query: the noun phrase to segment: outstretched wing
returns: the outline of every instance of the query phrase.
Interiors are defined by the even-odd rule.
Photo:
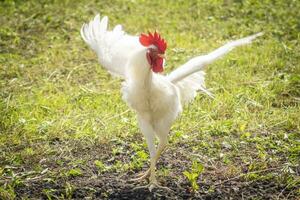
[[[230,52],[230,51],[236,47],[251,43],[256,37],[263,35],[263,33],[257,33],[257,34],[233,41],[230,42],[206,55],[195,57],[191,59],[187,62],[173,71],[167,76],[168,78],[171,82],[175,83],[196,72],[199,71],[203,70],[204,67],[225,55]]]
[[[204,67],[221,57],[228,53],[233,49],[238,46],[239,46],[251,43],[256,37],[263,35],[263,33],[257,33],[257,34],[246,37],[238,40],[232,41],[217,49],[206,55],[195,57],[191,59],[187,62],[173,71],[167,76],[168,80],[177,85],[182,93],[181,97],[184,102],[190,101],[194,97],[197,90],[201,90],[210,95],[211,97],[211,93],[205,89],[204,81],[204,77],[205,73],[202,71]]]
[[[113,30],[109,31],[108,28],[108,19],[105,15],[101,20],[99,13],[95,18],[88,23],[83,25],[81,29],[81,35],[84,41],[89,45],[91,49],[95,51],[98,57],[100,64],[109,71],[112,75],[115,75],[124,78],[126,74],[126,65],[131,55],[131,53],[142,47],[139,41],[137,36],[131,36],[127,34],[122,30],[122,26],[120,25],[115,26]]]

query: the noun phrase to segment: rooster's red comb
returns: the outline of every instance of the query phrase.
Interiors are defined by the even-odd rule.
[[[167,47],[167,44],[165,40],[155,31],[154,34],[153,34],[149,32],[148,31],[148,35],[142,33],[139,38],[139,40],[142,45],[148,47],[146,46],[155,45],[157,47],[160,53],[164,54]]]

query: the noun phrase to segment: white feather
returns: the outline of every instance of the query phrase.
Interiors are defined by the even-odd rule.
[[[257,33],[257,34],[237,40],[228,43],[221,47],[206,55],[202,56],[198,56],[193,58],[183,65],[179,67],[170,73],[168,76],[169,81],[175,83],[194,73],[198,71],[203,70],[204,67],[221,57],[230,52],[233,48],[243,45],[248,44],[257,37],[263,35],[263,33]]]
[[[211,97],[213,96],[205,87],[204,81],[205,77],[205,73],[202,71],[204,67],[228,53],[235,47],[251,43],[256,37],[263,35],[263,33],[257,33],[257,34],[237,40],[230,42],[208,54],[203,56],[198,56],[191,59],[187,62],[173,71],[167,76],[168,80],[178,86],[181,96],[181,100],[183,104],[188,102],[192,100],[196,95],[196,91],[200,90],[204,92]]]
[[[183,105],[193,100],[196,95],[197,95],[197,91],[201,91],[208,95],[208,96],[213,97],[213,96],[210,91],[208,91],[205,87],[204,78],[205,80],[205,72],[201,71],[195,73],[190,75],[182,80],[177,82],[175,85],[178,87],[180,94],[181,98],[181,102]]]
[[[108,25],[108,19],[105,15],[101,20],[99,13],[95,18],[88,23],[83,25],[81,29],[81,35],[85,42],[89,45],[91,49],[95,51],[98,57],[100,64],[110,72],[111,74],[125,78],[126,73],[126,69],[125,67],[132,53],[138,49],[142,48],[142,46],[139,42],[137,37],[128,35],[122,30],[122,26],[118,25],[114,27],[113,31],[110,31],[107,29]]]

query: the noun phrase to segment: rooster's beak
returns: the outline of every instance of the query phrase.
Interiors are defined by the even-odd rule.
[[[166,58],[165,54],[157,54],[158,56],[164,59]]]

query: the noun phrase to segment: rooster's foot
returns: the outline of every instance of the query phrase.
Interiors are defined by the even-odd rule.
[[[144,189],[148,188],[151,193],[154,188],[170,191],[168,192],[174,192],[174,191],[167,187],[159,185],[156,179],[155,179],[151,181],[150,182],[150,183],[144,186],[138,186],[134,188],[134,190],[143,189]]]
[[[148,170],[144,172],[137,175],[137,178],[130,179],[130,181],[140,181],[145,179],[146,178],[150,175],[150,169],[148,169]]]

